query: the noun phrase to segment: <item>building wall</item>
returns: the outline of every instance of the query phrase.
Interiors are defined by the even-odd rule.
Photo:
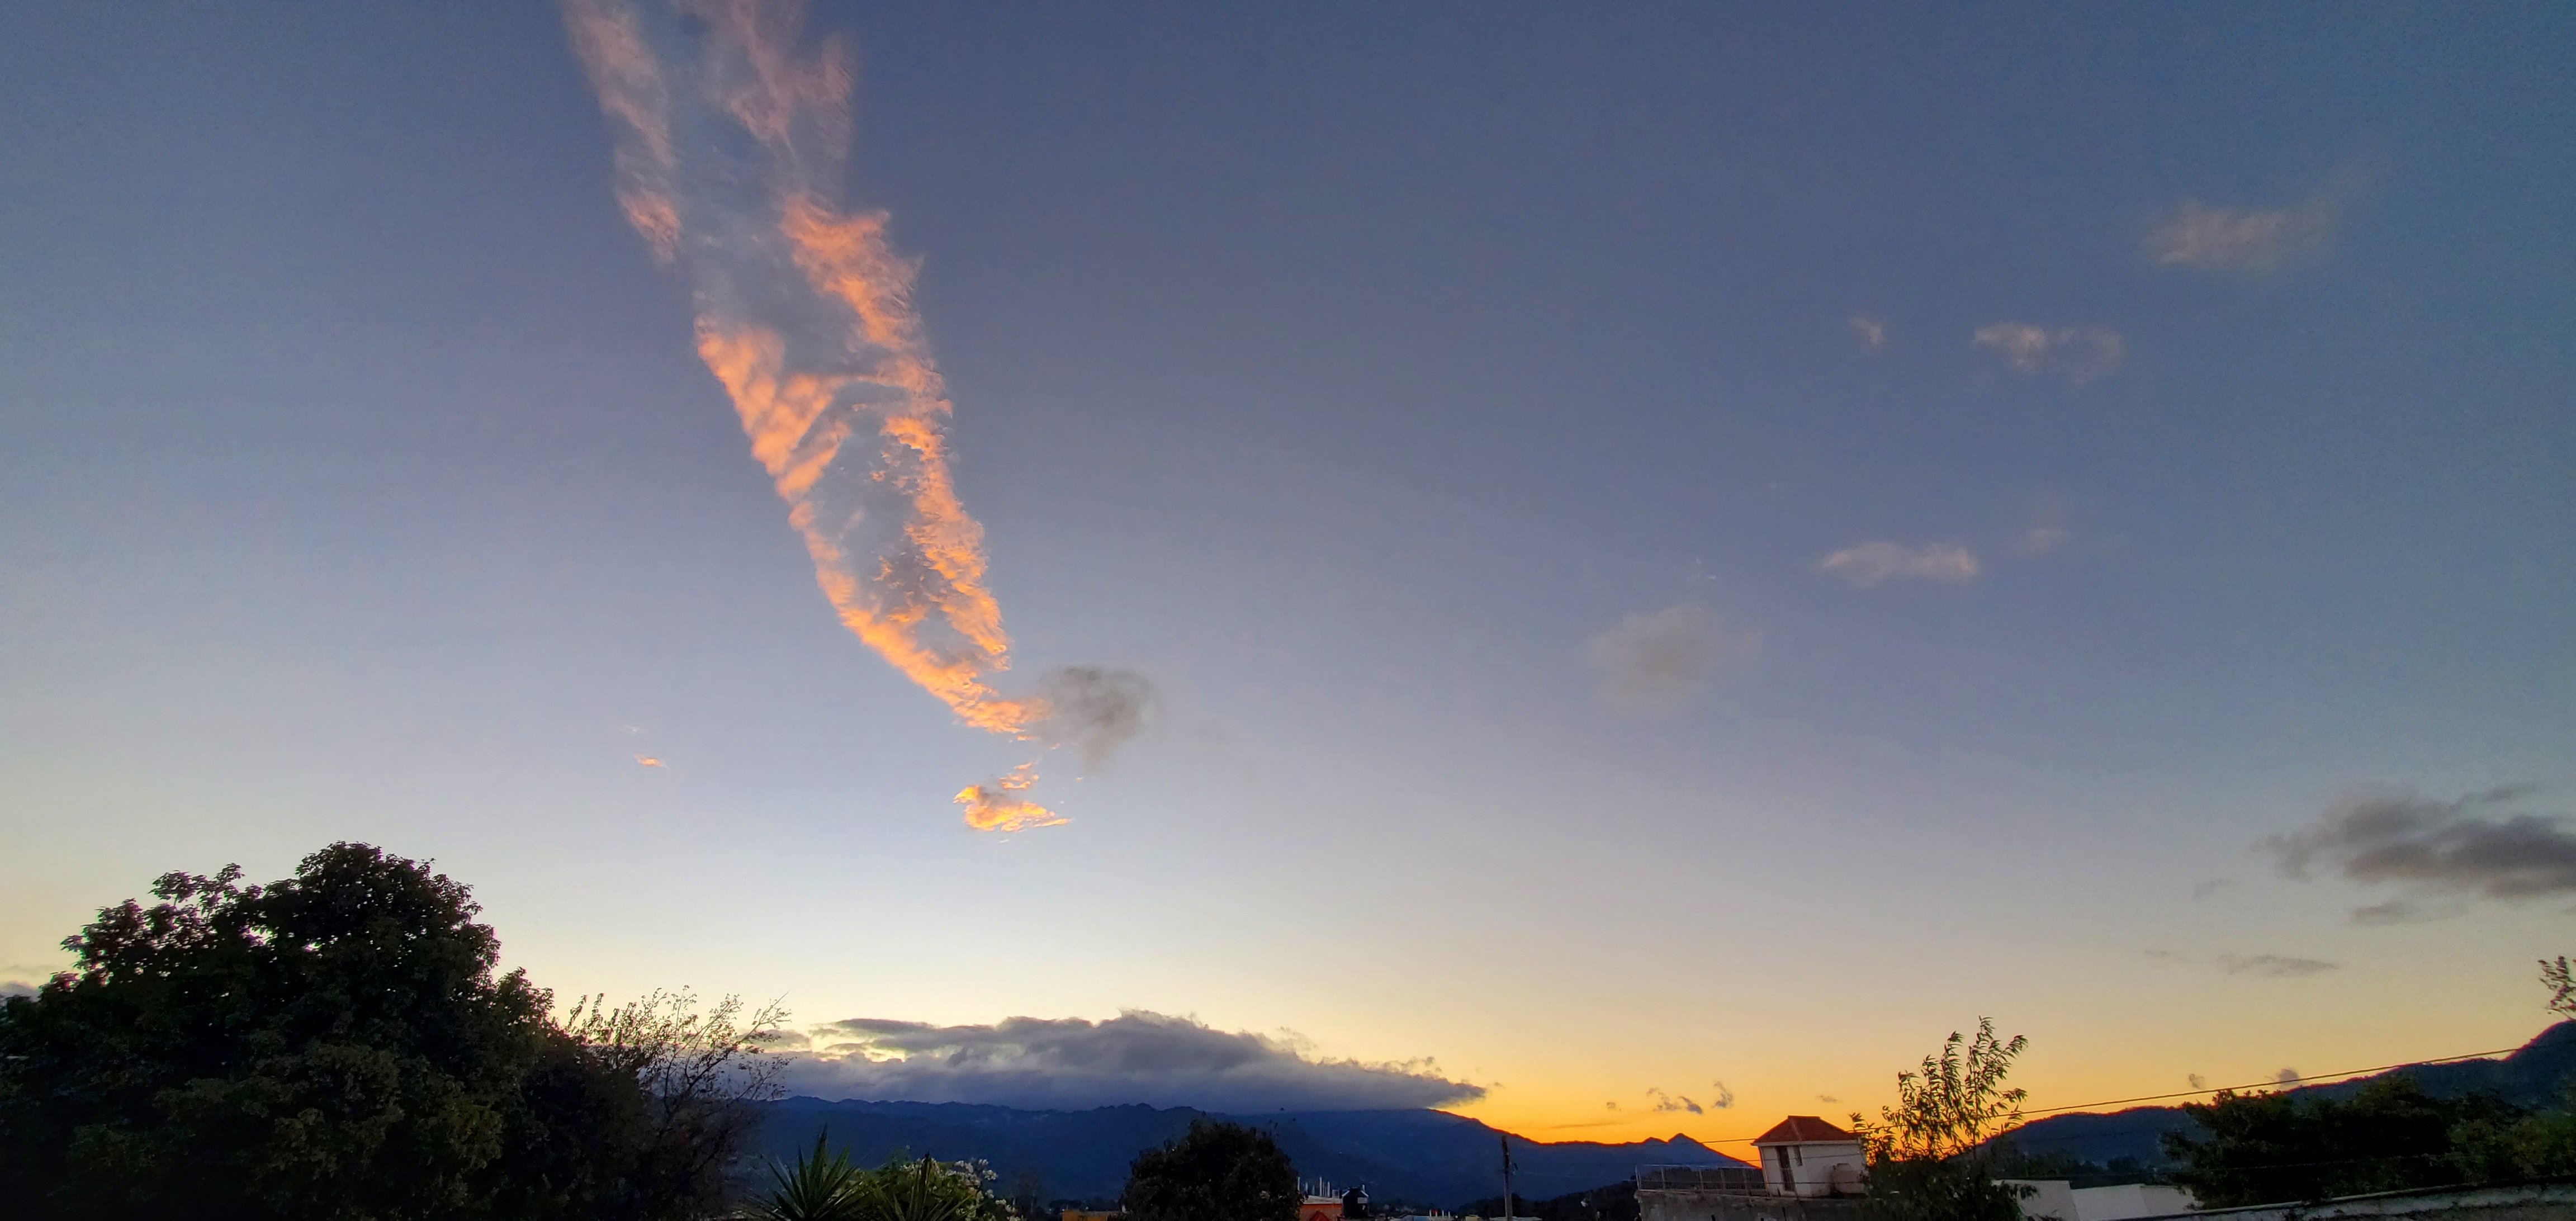
[[[1640,1221],[1869,1221],[1864,1212],[1868,1202],[1858,1199],[1828,1199],[1727,1192],[1639,1190]]]
[[[2029,1221],[2040,1221],[2044,1218],[2056,1221],[2093,1221],[2082,1213],[2078,1195],[2067,1180],[2034,1180],[2000,1179],[1999,1183],[2030,1188],[2035,1193],[2018,1201],[2022,1216]]]
[[[1860,1146],[1854,1142],[1757,1145],[1767,1189],[1774,1194],[1792,1194],[1802,1197],[1857,1194],[1864,1189],[1866,1163]],[[1785,1182],[1781,1158],[1785,1155],[1789,1160]]]
[[[2079,1189],[2072,1191],[2075,1213],[2068,1221],[2126,1221],[2130,1219],[2186,1213],[2197,1207],[2197,1201],[2186,1191],[2177,1187],[2152,1184],[2129,1184]]]

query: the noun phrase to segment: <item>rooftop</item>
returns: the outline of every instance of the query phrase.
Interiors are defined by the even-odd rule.
[[[1817,1116],[1802,1116],[1792,1115],[1753,1141],[1756,1146],[1804,1143],[1848,1143],[1856,1140],[1853,1134]]]

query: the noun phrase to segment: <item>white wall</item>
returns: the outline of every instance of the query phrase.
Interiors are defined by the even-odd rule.
[[[2186,1191],[2177,1187],[2147,1184],[2131,1184],[2080,1189],[2073,1192],[2076,1214],[2067,1221],[2123,1221],[2128,1218],[2174,1215],[2195,1210],[2198,1202]]]
[[[1866,1164],[1860,1146],[1855,1142],[1813,1143],[1758,1147],[1767,1190],[1774,1194],[1792,1194],[1802,1197],[1817,1197],[1836,1193],[1857,1194],[1863,1189]],[[1791,1160],[1789,1178],[1795,1183],[1794,1194],[1784,1187],[1780,1159],[1785,1153]]]

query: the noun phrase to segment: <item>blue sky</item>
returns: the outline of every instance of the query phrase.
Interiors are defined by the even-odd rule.
[[[673,985],[786,998],[810,1022],[1193,1014],[1220,1030],[1298,1030],[1323,1057],[1412,1060],[1491,1087],[1477,1113],[1536,1129],[1722,1077],[1744,1101],[1694,1134],[1745,1135],[1823,1093],[1859,1104],[1950,1029],[1986,1012],[2034,1036],[2033,1089],[2070,1101],[2516,1044],[2540,1023],[2529,959],[2563,951],[2573,887],[2498,898],[2476,872],[2283,876],[2257,844],[2331,817],[2352,794],[2541,788],[2444,819],[2558,818],[2570,810],[2572,537],[2570,19],[2563,7],[1570,9],[816,7],[859,63],[849,205],[885,209],[956,412],[949,439],[1023,673],[1088,661],[1136,668],[1161,691],[1155,722],[1095,775],[1053,759],[1044,795],[1071,823],[1000,839],[961,828],[947,795],[1026,752],[965,728],[838,627],[720,389],[690,348],[691,301],[617,215],[607,125],[550,9],[467,3],[417,11],[23,6],[0,18],[0,614],[0,967],[37,972],[85,914],[174,867],[275,873],[335,837],[433,857],[479,889],[515,960],[564,992]],[[1875,543],[1929,577],[1824,563]],[[2356,925],[2353,909],[2399,900],[2424,919]],[[2258,955],[2334,965],[2266,975]]]

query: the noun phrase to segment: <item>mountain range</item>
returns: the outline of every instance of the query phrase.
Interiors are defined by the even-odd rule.
[[[2439,1098],[2486,1092],[2521,1106],[2536,1108],[2563,1104],[2562,1089],[2576,1071],[2576,1022],[2560,1022],[2542,1031],[2522,1047],[2500,1058],[2405,1066],[2361,1078],[2288,1090],[2294,1096],[2344,1099],[2371,1083],[2400,1075],[2413,1078],[2425,1092]],[[2199,1125],[2178,1106],[2152,1106],[2109,1112],[2080,1112],[2041,1117],[2014,1131],[2008,1139],[2030,1153],[2064,1152],[2105,1166],[2117,1158],[2131,1158],[2146,1168],[2165,1164],[2160,1136],[2175,1130],[2200,1135]]]
[[[812,1146],[818,1134],[870,1165],[900,1152],[949,1160],[984,1159],[1000,1176],[994,1186],[1009,1196],[1107,1201],[1118,1195],[1135,1154],[1182,1134],[1193,1119],[1227,1119],[1271,1130],[1302,1176],[1367,1188],[1374,1200],[1451,1208],[1499,1193],[1500,1131],[1472,1119],[1434,1110],[1327,1111],[1234,1115],[1136,1105],[1070,1111],[1028,1110],[992,1105],[795,1098],[769,1104],[760,1140],[766,1154],[784,1159]],[[2401,1067],[2369,1077],[2291,1090],[2296,1095],[2343,1097],[2388,1076],[2408,1075],[2436,1097],[2487,1091],[2524,1106],[2556,1105],[2576,1065],[2576,1022],[2563,1021],[2503,1058]],[[1745,1166],[1678,1133],[1673,1137],[1620,1144],[1535,1141],[1511,1135],[1519,1195],[1541,1200],[1629,1180],[1638,1165]],[[2165,1163],[2159,1137],[2169,1131],[2198,1129],[2189,1114],[2174,1105],[2044,1116],[2015,1131],[2010,1138],[2028,1153],[2064,1152],[2101,1165],[2127,1157],[2148,1168]]]
[[[1469,1118],[1432,1110],[1281,1112],[1258,1115],[1219,1115],[1192,1109],[1131,1105],[1072,1111],[1027,1110],[978,1104],[844,1101],[797,1097],[770,1104],[760,1138],[767,1154],[784,1159],[812,1147],[818,1134],[869,1165],[900,1152],[946,1160],[983,1159],[1000,1175],[993,1187],[1007,1195],[1105,1201],[1119,1194],[1135,1154],[1184,1133],[1193,1119],[1231,1120],[1271,1131],[1302,1176],[1367,1188],[1374,1201],[1450,1207],[1500,1192],[1501,1131]],[[1639,1164],[1745,1166],[1678,1133],[1674,1138],[1622,1143],[1533,1141],[1511,1136],[1517,1190],[1525,1199],[1550,1197],[1628,1179]]]

